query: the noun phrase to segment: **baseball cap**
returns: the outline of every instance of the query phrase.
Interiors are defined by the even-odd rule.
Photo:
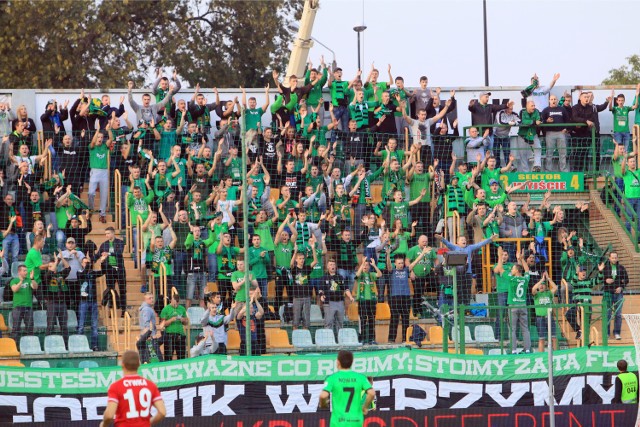
[[[71,237],[67,239],[66,242],[67,243],[73,243],[75,244],[76,242],[74,238]]]
[[[78,216],[76,215],[72,215],[70,218],[70,220],[78,220]]]
[[[481,92],[480,96],[482,96],[486,95],[491,96],[492,94],[491,92],[485,91],[486,92]]]
[[[489,182],[489,185],[498,184],[500,183],[497,180],[493,179],[492,178]]]
[[[578,268],[578,272],[587,272],[587,267],[585,266],[579,266]]]

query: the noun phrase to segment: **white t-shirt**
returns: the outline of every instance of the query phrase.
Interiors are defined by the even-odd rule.
[[[417,119],[413,119],[412,123],[410,127],[411,132],[414,144],[419,142],[421,146],[432,146],[431,134],[431,130],[432,122],[431,117],[423,122],[418,121]]]
[[[536,108],[540,111],[549,106],[548,98],[551,90],[548,86],[540,86],[534,89],[529,99],[530,100],[534,101]]]
[[[16,161],[17,159],[18,166],[20,166],[20,164],[25,162],[29,164],[28,174],[32,174],[34,171],[34,166],[36,163],[37,156],[32,156],[24,157],[16,156]]]

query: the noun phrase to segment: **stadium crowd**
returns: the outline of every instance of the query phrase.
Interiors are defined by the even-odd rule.
[[[33,141],[37,126],[26,108],[0,104],[0,190],[3,200],[0,209],[4,274],[26,252],[25,267],[19,267],[12,278],[14,339],[33,333],[32,294],[47,308],[48,329],[59,323],[66,340],[66,308],[79,309],[81,326],[91,316],[93,348],[97,347],[98,304],[110,304],[109,294],[97,295],[96,278],[105,274],[108,289],[118,289],[117,305],[123,315],[127,307],[124,243],[112,226],[106,229],[106,241],[98,247],[86,238],[92,229],[92,216],[106,224],[107,202],[116,169],[123,177],[122,195],[127,204],[135,243],[142,232],[144,276],[158,278],[163,269],[178,295],[157,296],[144,284],[145,301],[140,309],[141,336],[138,345],[146,361],[164,345],[164,358],[186,357],[185,327],[189,325],[185,309],[195,302],[206,309],[193,355],[226,352],[227,326],[234,319],[244,341],[244,328],[250,327],[257,344],[252,346],[254,354],[264,353],[264,319],[278,315],[295,328],[309,328],[311,302],[323,306],[325,326],[337,333],[343,324],[346,304],[357,302],[363,344],[374,344],[376,302],[388,302],[391,313],[388,340],[405,340],[411,312],[418,318],[428,315],[423,304],[424,293],[439,294],[439,306],[452,305],[452,280],[443,261],[446,250],[465,251],[468,263],[456,268],[461,303],[466,305],[482,286],[482,250],[491,252],[499,304],[510,307],[513,350],[517,325],[522,328],[526,351],[531,350],[526,304],[546,305],[568,288],[571,302],[588,302],[596,285],[612,303],[620,300],[629,279],[613,252],[604,261],[591,254],[573,227],[589,208],[585,200],[569,210],[553,204],[550,191],[539,204],[511,201],[511,195],[525,184],[505,186],[501,175],[514,171],[584,171],[588,162],[592,126],[599,137],[599,113],[607,109],[614,115],[616,149],[613,168],[626,197],[640,216],[640,185],[629,130],[629,113],[637,107],[637,97],[629,107],[621,94],[594,105],[593,93],[583,91],[574,105],[568,92],[559,97],[551,92],[560,75],[556,74],[548,86],[540,86],[537,75],[523,91],[523,108],[516,113],[513,101],[503,104],[490,103],[490,91],[468,104],[473,126],[463,141],[467,158],[456,157],[452,145],[463,137],[458,133],[456,91],[446,94],[428,86],[428,77],[421,77],[418,88],[409,91],[402,77],[393,75],[389,65],[387,80],[373,66],[366,77],[360,73],[346,81],[340,68],[331,69],[322,62],[316,69],[310,63],[305,75],[280,82],[278,72],[272,74],[277,94],[272,101],[268,85],[262,107],[242,89],[241,99],[221,100],[216,89],[211,103],[197,85],[189,102],[174,97],[182,89],[176,74],[169,78],[159,73],[150,91],[136,100],[133,81],[128,83],[128,112],[122,96],[114,106],[108,94],[97,98],[83,92],[73,103],[50,100],[39,118],[45,142],[41,153]],[[245,300],[244,270],[250,270],[250,301]],[[566,315],[577,334],[581,334],[575,310]],[[619,339],[621,305],[617,307],[613,334]],[[525,238],[521,251],[514,242],[495,242],[502,238]],[[243,133],[248,160],[246,171],[241,165]],[[207,282],[217,282],[218,293],[207,293]],[[43,180],[44,166],[51,163],[51,179]],[[535,313],[539,329],[545,327],[542,311]],[[88,204],[79,197],[88,182]],[[245,175],[249,184],[245,195],[240,188]],[[496,333],[505,326],[500,315],[496,322]],[[271,111],[271,124],[263,126],[266,112]],[[268,281],[275,280],[275,293],[269,294]],[[96,210],[93,201],[99,188],[100,204]],[[157,304],[159,298],[171,298],[167,306]],[[249,235],[243,233],[242,221],[248,221]],[[243,197],[248,200],[248,212],[242,212]],[[544,240],[551,237],[552,258]],[[517,136],[510,136],[511,127],[518,127]]]

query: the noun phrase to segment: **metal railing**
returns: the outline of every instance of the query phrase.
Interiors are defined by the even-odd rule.
[[[117,168],[114,172],[114,195],[115,217],[116,229],[121,230],[123,226],[122,221],[122,217],[121,213],[123,208],[127,209],[123,206],[122,195],[122,176],[119,170]]]
[[[111,319],[112,330],[114,335],[116,351],[120,351],[119,329],[118,325],[117,304],[116,292],[112,289],[110,292],[112,298]],[[123,310],[126,311],[124,307]]]
[[[131,321],[132,321],[131,317],[129,313],[125,311],[124,316],[124,350],[127,351],[132,349],[131,346]]]
[[[479,306],[459,305],[457,314],[454,314],[451,306],[445,305],[439,309],[444,317],[442,351],[447,353],[451,344],[457,340],[460,354],[464,354],[466,345],[500,348],[504,355],[506,345],[502,330],[507,331],[511,337],[510,319],[510,309],[525,309],[530,313],[535,309],[535,305],[502,306],[496,305]],[[547,308],[552,308],[554,321],[560,326],[556,334],[557,341],[565,340],[569,345],[573,343],[577,346],[588,346],[594,344],[599,345],[602,337],[602,346],[608,346],[609,319],[606,312],[610,309],[614,312],[617,306],[610,307],[605,299],[602,303],[592,303],[552,304],[543,306]],[[493,311],[497,313],[496,317],[501,321],[501,333],[496,338],[497,342],[484,341],[475,339],[474,342],[466,343],[465,324],[467,320],[466,311],[486,308],[487,313]],[[577,321],[581,326],[582,334],[581,338],[569,338],[570,334],[574,333],[566,320],[566,311],[573,307],[577,307]],[[535,316],[528,315],[528,328],[536,327]],[[453,328],[453,321],[448,318],[458,315],[458,329]],[[547,337],[546,333],[537,337],[546,341]],[[532,348],[537,344],[532,338]],[[487,316],[487,321],[494,320]],[[591,310],[584,310],[587,306]],[[453,342],[449,341],[450,336]]]
[[[493,268],[496,264],[491,262],[491,244],[484,247],[482,253],[482,257],[483,293],[490,293],[492,285]],[[534,239],[530,237],[525,238],[498,238],[493,241],[497,244],[504,243],[516,244],[516,251],[519,253],[522,249],[522,244],[525,243],[529,245]],[[550,276],[552,276],[552,259],[553,255],[552,250],[552,243],[550,237],[546,237],[544,240],[547,247],[547,259],[544,263]]]
[[[626,198],[623,190],[619,188],[612,176],[608,175],[606,178],[606,184],[604,188],[605,204],[615,216],[619,224],[623,229],[633,244],[636,252],[640,252],[640,247],[638,243],[638,215]]]
[[[578,170],[574,170],[574,172],[584,172],[587,177],[597,178],[599,175],[599,167],[598,160],[601,154],[595,126],[590,127],[590,136],[586,137],[571,136],[570,132],[567,135],[566,157],[569,164],[571,159],[576,159],[581,166]],[[519,125],[505,125],[490,124],[486,125],[464,126],[462,139],[467,138],[469,129],[473,128],[477,128],[481,137],[485,129],[506,128],[519,128]],[[545,123],[537,126],[540,130],[553,131],[553,128],[583,128],[587,126],[585,123],[563,123],[559,124]],[[547,154],[547,149],[545,136],[539,137],[541,148],[540,155],[543,164]],[[513,153],[517,154],[520,150],[517,146],[508,148]],[[468,162],[475,162],[477,159],[467,159]],[[591,165],[589,165],[583,160],[589,160]],[[511,136],[516,139],[516,134]],[[555,157],[555,152],[550,154]],[[525,149],[531,151],[530,147]],[[556,146],[554,150],[559,149]]]
[[[139,270],[143,272],[144,262],[143,256],[144,250],[144,246],[143,231],[142,229],[143,225],[143,221],[141,215],[138,215],[136,220],[137,224],[136,243],[137,248],[136,249],[136,253],[132,255],[137,258],[137,265]]]

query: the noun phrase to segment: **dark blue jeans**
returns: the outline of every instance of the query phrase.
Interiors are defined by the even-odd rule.
[[[496,159],[496,167],[501,169],[501,162],[500,153],[501,150],[504,155],[505,166],[509,162],[510,148],[510,137],[508,136],[505,137],[495,136],[494,140],[493,149],[493,154]]]
[[[91,315],[91,345],[92,349],[96,349],[98,346],[98,306],[97,302],[81,301],[79,307],[79,316],[77,330],[77,334],[80,335],[84,334],[84,327],[87,314]]]
[[[186,292],[187,263],[187,253],[182,251],[174,251],[174,267],[173,271],[174,281],[174,285],[177,289],[180,296],[184,296]]]

